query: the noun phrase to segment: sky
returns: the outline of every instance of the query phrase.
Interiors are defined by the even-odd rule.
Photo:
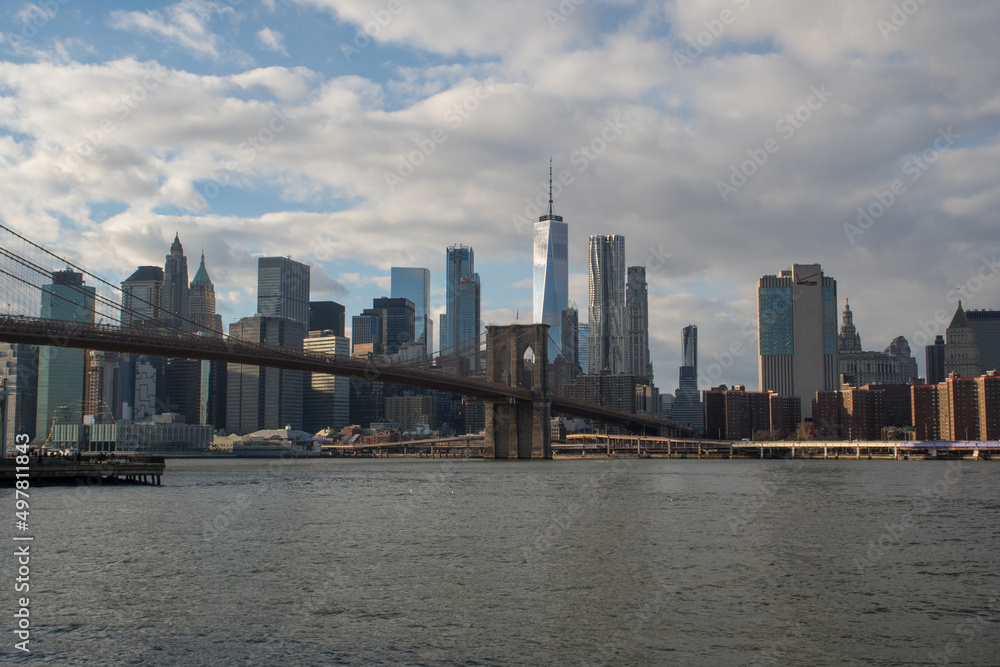
[[[1000,2],[983,0],[679,0],[675,1],[561,0],[249,0],[153,2],[48,0],[4,3],[0,11],[0,221],[107,279],[118,283],[140,265],[162,265],[174,233],[180,234],[192,278],[203,250],[225,324],[256,311],[256,256],[287,255],[312,266],[312,298],[338,300],[353,316],[389,291],[390,266],[430,267],[434,318],[443,311],[445,247],[458,243],[473,246],[482,283],[484,325],[531,318],[531,226],[546,203],[549,157],[556,175],[554,211],[569,223],[570,298],[586,321],[588,236],[623,234],[628,264],[647,266],[651,352],[656,384],[665,392],[676,388],[683,326],[698,324],[702,389],[721,383],[757,386],[756,280],[796,264],[819,263],[838,283],[838,311],[848,298],[865,350],[883,350],[895,336],[905,335],[924,371],[923,345],[946,328],[960,297],[967,309],[1000,307],[998,136],[1000,109]]]

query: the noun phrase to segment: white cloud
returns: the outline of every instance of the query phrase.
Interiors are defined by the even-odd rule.
[[[219,37],[211,32],[208,25],[214,14],[231,14],[234,10],[227,5],[203,0],[182,0],[177,3],[166,7],[164,11],[150,10],[145,12],[137,11],[113,10],[109,15],[109,24],[112,28],[143,34],[153,35],[201,57],[216,59],[220,57],[219,45],[220,41]]]
[[[654,370],[665,391],[675,384],[681,326],[698,324],[706,364],[737,340],[749,350],[716,382],[756,384],[754,343],[741,329],[755,314],[754,281],[796,262],[820,261],[851,302],[864,340],[879,350],[900,333],[910,338],[937,308],[949,308],[948,291],[967,282],[981,257],[999,251],[995,233],[1000,197],[996,184],[1000,49],[991,31],[1000,21],[997,3],[927,4],[884,40],[876,21],[892,12],[892,2],[753,0],[688,68],[677,69],[671,57],[723,10],[740,6],[728,0],[670,2],[666,11],[588,2],[551,31],[542,5],[524,2],[476,5],[445,1],[427,9],[407,2],[375,38],[398,58],[373,70],[288,67],[233,68],[216,66],[233,48],[211,31],[213,4],[188,0],[159,10],[112,13],[112,26],[158,37],[201,58],[206,71],[186,71],[169,58],[74,61],[71,53],[37,52],[33,62],[1,62],[0,217],[44,242],[63,244],[93,264],[124,272],[138,264],[159,263],[178,224],[185,245],[205,245],[210,270],[231,309],[252,292],[255,253],[288,254],[314,262],[331,294],[350,287],[348,298],[389,289],[387,270],[393,265],[441,267],[445,246],[458,242],[473,245],[490,304],[482,319],[531,315],[503,286],[529,286],[532,214],[525,200],[546,195],[547,159],[568,176],[554,207],[570,224],[571,297],[587,319],[586,242],[589,234],[624,233],[629,264],[649,265]],[[850,241],[843,226],[903,172],[906,160],[926,150],[948,125],[961,135],[864,234]],[[349,0],[312,0],[359,30],[385,5]],[[718,191],[771,137],[779,147],[723,202]],[[125,202],[128,210],[98,224],[88,218],[94,202]],[[997,306],[1000,280],[969,296],[977,307]],[[248,34],[295,41],[294,25],[280,33],[256,26]],[[818,109],[803,107],[822,85],[833,94]],[[623,11],[627,20],[604,23],[596,19],[607,11]],[[208,208],[194,209],[197,193],[208,193]],[[777,128],[792,113],[794,133]],[[654,251],[671,255],[654,270]],[[518,231],[512,214],[530,223]]]
[[[288,57],[288,53],[284,45],[284,36],[279,32],[266,27],[258,31],[256,37],[259,46],[266,49]]]

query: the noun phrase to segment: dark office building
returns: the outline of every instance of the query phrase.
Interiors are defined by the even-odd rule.
[[[562,354],[569,363],[576,367],[580,367],[579,342],[580,329],[579,324],[579,310],[573,306],[571,306],[562,311],[561,317],[562,321],[561,334],[561,348]]]
[[[285,318],[301,324],[304,329],[309,323],[310,267],[285,257],[259,257],[258,262],[258,283],[257,292],[258,314],[270,318]]]
[[[380,297],[373,300],[373,309],[384,311],[386,319],[384,328],[386,349],[387,354],[396,354],[402,344],[415,341],[415,305],[407,298]]]
[[[174,358],[167,358],[165,369],[165,409],[161,411],[182,414],[185,424],[198,424],[200,414],[199,405],[200,393],[195,389],[200,386],[201,360]]]
[[[385,420],[385,404],[387,392],[387,385],[379,381],[370,381],[359,378],[350,378],[350,400],[349,411],[351,424],[367,428],[374,422]]]
[[[925,346],[925,356],[927,380],[927,384],[937,384],[944,381],[945,377],[944,369],[945,353],[945,341],[943,335],[937,335],[933,344]]]
[[[1000,310],[967,310],[966,315],[972,327],[980,354],[980,362],[983,374],[994,369],[1000,371]]]
[[[296,429],[302,429],[303,391],[303,371],[229,363],[227,367],[227,430],[233,433],[244,434],[263,429],[278,429],[288,425]],[[248,342],[302,349],[306,330],[303,324],[283,318],[256,316],[243,318],[230,326],[230,337]]]
[[[345,337],[345,306],[332,301],[309,301],[309,331],[322,331],[327,330],[332,331],[334,336]]]

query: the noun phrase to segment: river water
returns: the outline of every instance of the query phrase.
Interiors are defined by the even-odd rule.
[[[611,460],[524,462],[323,459],[291,461],[169,460],[162,486],[42,487],[31,491],[31,655],[13,650],[14,548],[4,549],[4,639],[0,659],[35,664],[253,665],[394,664],[423,665],[854,665],[1000,665],[1000,464],[987,462]],[[0,502],[13,526],[13,491],[4,488]]]

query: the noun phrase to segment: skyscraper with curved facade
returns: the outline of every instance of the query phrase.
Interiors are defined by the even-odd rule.
[[[554,360],[560,351],[559,347],[562,343],[562,314],[568,305],[568,227],[562,217],[554,214],[551,184],[551,163],[550,165],[550,193],[547,214],[540,216],[534,227],[533,256],[533,322],[548,324],[550,340],[548,347],[549,361]]]
[[[598,374],[605,370],[614,375],[624,374],[626,370],[625,359],[625,318],[626,276],[624,235],[594,235],[589,238],[589,264],[588,374]]]

